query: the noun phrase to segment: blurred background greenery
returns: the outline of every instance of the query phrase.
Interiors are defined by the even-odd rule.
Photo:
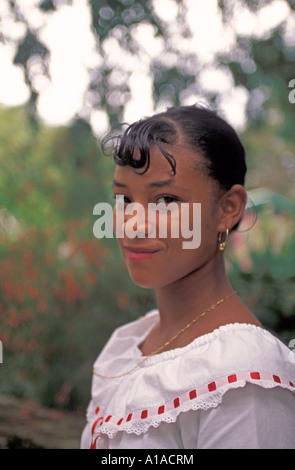
[[[152,85],[152,106],[154,110],[201,100],[223,113],[224,93],[217,79],[211,90],[204,79],[204,69],[221,71],[232,81],[227,99],[237,90],[245,91],[245,121],[239,131],[248,155],[247,187],[251,201],[240,229],[232,237],[226,260],[231,281],[244,300],[264,324],[288,343],[295,335],[295,140],[295,105],[290,98],[290,81],[295,78],[295,4],[293,0],[218,1],[214,3],[221,22],[233,34],[235,46],[216,52],[210,62],[202,62],[200,53],[187,46],[192,39],[194,21],[190,1],[166,0],[167,7],[175,10],[174,19],[169,21],[159,14],[155,2],[128,0],[86,0],[91,18],[90,32],[94,36],[99,62],[91,68],[84,101],[74,117],[63,125],[50,126],[41,119],[38,107],[40,95],[40,77],[50,79],[50,51],[42,39],[42,26],[48,18],[66,7],[68,12],[77,1],[31,1],[31,8],[39,11],[43,21],[36,26],[23,11],[20,0],[3,0],[0,12],[2,45],[13,45],[13,62],[23,71],[28,93],[27,102],[21,106],[1,106],[0,112],[0,339],[3,345],[3,362],[0,366],[0,392],[35,399],[47,406],[83,411],[89,400],[92,364],[114,328],[143,314],[154,306],[153,292],[134,286],[124,268],[115,240],[94,238],[92,230],[94,219],[92,212],[95,203],[111,200],[112,160],[102,155],[99,136],[92,126],[91,112],[104,111],[108,128],[114,128],[124,120],[126,108],[132,97],[127,64],[110,60],[110,40],[125,54],[147,65]],[[251,28],[247,31],[234,29],[235,19],[242,12],[256,18],[272,6],[286,13],[273,24],[264,24],[263,33]],[[138,35],[141,26],[149,27],[153,38],[160,39],[162,50],[147,59]],[[21,34],[13,34],[11,25],[21,26]],[[137,101],[139,117],[144,113]]]

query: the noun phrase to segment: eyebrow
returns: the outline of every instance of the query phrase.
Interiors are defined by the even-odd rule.
[[[174,186],[174,184],[173,180],[169,179],[165,180],[152,182],[147,185],[150,187],[160,187],[158,188],[165,186]],[[126,188],[129,187],[125,184],[118,181],[114,179],[113,181],[113,185],[119,187]]]

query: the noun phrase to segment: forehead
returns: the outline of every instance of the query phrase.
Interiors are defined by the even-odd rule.
[[[165,149],[175,158],[176,164],[176,174],[174,175],[170,164],[156,145],[152,145],[150,148],[150,165],[147,171],[143,174],[141,174],[145,168],[135,169],[128,165],[124,166],[120,166],[116,165],[114,176],[114,179],[118,180],[127,179],[131,181],[140,180],[142,185],[158,179],[170,180],[171,184],[177,184],[192,181],[204,176],[204,162],[204,158],[184,145],[165,146]],[[135,150],[134,155],[134,159],[140,158],[138,150]]]

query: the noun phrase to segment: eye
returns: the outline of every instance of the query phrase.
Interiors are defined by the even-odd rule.
[[[129,204],[131,201],[128,197],[122,194],[115,194],[114,193],[113,198],[115,201],[115,202],[117,201],[117,197],[121,196],[119,197],[123,198],[124,202],[124,204]]]
[[[161,202],[165,204],[169,204],[173,202],[178,202],[178,199],[175,197],[170,195],[166,195],[164,196],[160,196],[157,200],[157,202],[161,203]]]

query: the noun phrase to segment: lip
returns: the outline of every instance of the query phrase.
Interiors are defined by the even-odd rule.
[[[148,259],[152,257],[158,252],[159,252],[159,249],[154,248],[138,247],[124,247],[124,249],[129,260],[136,260],[138,261]]]

